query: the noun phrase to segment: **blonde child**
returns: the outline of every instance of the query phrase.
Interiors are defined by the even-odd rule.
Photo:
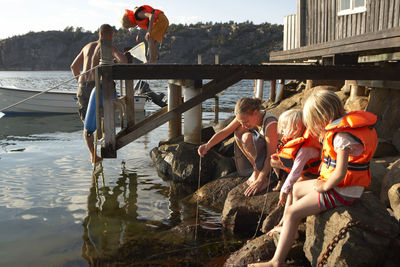
[[[321,146],[317,137],[312,136],[303,123],[302,112],[301,110],[288,110],[281,114],[278,121],[278,133],[281,137],[282,144],[277,153],[272,155],[271,160],[271,166],[275,169],[283,169],[288,175],[283,185],[280,190],[278,205],[285,206],[285,212],[292,203],[292,188],[295,182],[310,179],[317,178],[319,171]],[[284,216],[283,217],[279,224],[270,231],[267,235],[271,235],[275,232],[279,232],[282,225]]]
[[[248,187],[244,193],[247,196],[251,196],[265,189],[268,185],[267,176],[271,170],[270,161],[271,154],[275,151],[278,142],[277,131],[277,119],[272,115],[261,109],[261,100],[245,97],[238,100],[235,107],[235,117],[232,122],[223,129],[213,135],[207,143],[199,146],[198,150],[198,154],[202,157],[214,146],[219,143],[231,134],[234,133],[236,144],[253,166],[253,170],[251,176],[247,181]]]
[[[375,152],[377,141],[376,131],[371,127],[378,121],[374,114],[364,111],[355,111],[346,113],[340,99],[333,91],[321,90],[312,94],[307,100],[303,108],[304,120],[305,125],[314,136],[323,137],[322,154],[322,161],[319,178],[315,180],[302,181],[295,184],[293,190],[293,202],[286,212],[278,245],[273,257],[269,262],[252,264],[248,266],[282,266],[287,255],[296,236],[298,224],[304,218],[341,205],[350,205],[360,198],[364,190],[370,183],[369,162]]]

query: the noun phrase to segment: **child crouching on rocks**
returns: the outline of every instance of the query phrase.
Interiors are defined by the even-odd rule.
[[[333,91],[321,90],[312,94],[306,101],[303,110],[305,125],[314,136],[322,137],[322,160],[319,179],[315,180],[309,180],[295,183],[293,190],[293,203],[287,208],[278,244],[274,256],[269,262],[251,264],[248,266],[280,266],[284,264],[287,255],[296,236],[299,223],[304,218],[341,205],[350,205],[360,198],[364,190],[371,182],[369,163],[375,151],[377,143],[377,135],[373,126],[378,119],[374,114],[364,111],[354,111],[346,113],[340,99]]]
[[[302,181],[317,178],[319,173],[320,157],[321,146],[317,137],[311,135],[309,130],[307,130],[303,122],[302,114],[302,110],[288,110],[281,114],[278,121],[278,135],[282,136],[281,140],[282,144],[278,150],[278,153],[271,155],[271,166],[277,171],[284,170],[288,175],[283,185],[280,189],[280,192],[278,205],[285,206],[285,211],[292,204],[292,189],[294,184],[298,181]],[[270,236],[275,232],[280,232],[285,214],[285,212],[281,220],[278,225],[268,232]]]
[[[270,159],[271,155],[275,152],[278,143],[277,128],[277,119],[272,115],[261,109],[261,100],[246,97],[238,100],[235,107],[235,117],[232,122],[220,131],[214,134],[207,143],[199,146],[198,150],[198,154],[202,157],[214,146],[219,143],[231,134],[234,133],[236,144],[250,162],[252,166],[252,173],[250,177],[247,181],[248,187],[244,193],[247,196],[251,196],[267,188],[271,179],[267,179],[271,170]]]

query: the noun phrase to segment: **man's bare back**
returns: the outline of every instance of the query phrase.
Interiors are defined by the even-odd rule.
[[[94,81],[95,79],[95,74],[94,70],[87,73],[85,73],[87,71],[98,65],[100,60],[100,44],[99,40],[94,42],[88,43],[81,51],[79,55],[76,58],[73,64],[76,63],[81,66],[82,66],[82,72],[83,74],[78,78],[78,82],[85,82]]]

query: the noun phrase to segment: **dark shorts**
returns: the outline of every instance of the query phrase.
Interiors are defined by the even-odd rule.
[[[252,134],[253,143],[256,150],[256,158],[255,160],[257,170],[262,170],[265,161],[267,148],[266,145],[265,138],[255,131],[250,131]],[[234,150],[235,158],[235,163],[239,176],[246,176],[250,175],[253,171],[253,166],[237,145],[235,141]]]
[[[80,82],[78,85],[77,97],[78,101],[79,107],[78,113],[82,121],[83,122],[84,122],[88,105],[89,100],[92,89],[96,86],[94,81],[90,81],[88,82]]]
[[[319,206],[322,212],[323,211],[339,206],[346,205],[352,205],[357,199],[358,198],[347,197],[340,194],[336,191],[333,189],[328,190],[328,191],[321,193],[318,194],[319,198]]]

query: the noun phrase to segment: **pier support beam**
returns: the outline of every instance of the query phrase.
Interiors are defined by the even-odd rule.
[[[256,86],[255,97],[261,100],[262,100],[263,96],[263,90],[264,84],[264,80],[260,79],[257,79],[256,82]]]
[[[202,115],[202,106],[203,105],[199,104],[184,113],[184,141],[188,143],[196,144],[200,144],[201,142]],[[183,85],[184,91],[184,100],[185,102],[194,97],[201,94],[202,82],[201,80],[185,80],[184,87]]]
[[[169,81],[168,90],[168,111],[170,111],[175,108],[179,106],[181,104],[182,94],[182,88],[180,84],[177,80],[171,80]],[[168,126],[168,139],[171,139],[179,136],[182,134],[181,123],[182,119],[180,114],[174,118],[169,121]]]
[[[102,157],[107,158],[116,158],[117,155],[116,150],[116,138],[115,127],[114,104],[114,95],[115,91],[114,82],[112,76],[113,69],[112,68],[113,61],[112,60],[112,39],[101,39],[101,58],[100,62],[101,70],[100,74],[101,76],[101,84],[103,96],[104,124],[104,137],[105,143],[101,150]],[[98,104],[100,101],[96,103],[96,114],[99,114]]]
[[[270,85],[270,97],[269,97],[271,101],[275,102],[276,94],[276,80],[271,80]]]
[[[284,88],[285,84],[285,80],[281,79],[280,79],[278,83],[279,84],[278,89],[279,87],[278,92],[278,94],[275,100],[275,104],[276,103],[280,102],[283,98]]]

